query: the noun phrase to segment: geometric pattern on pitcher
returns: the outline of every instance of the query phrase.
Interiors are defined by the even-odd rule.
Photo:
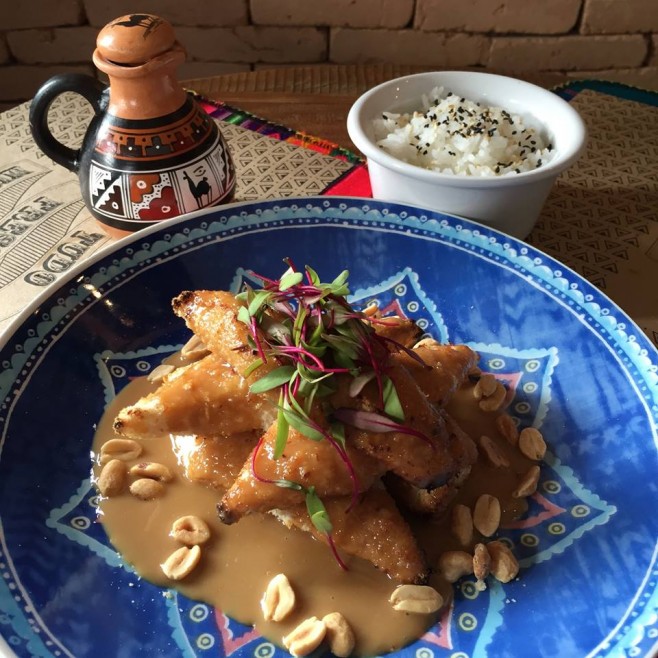
[[[235,183],[235,173],[227,160],[228,154],[225,143],[220,137],[210,149],[195,161],[178,168],[159,171],[120,173],[96,161],[91,161],[89,177],[91,202],[95,210],[102,215],[132,220],[157,221],[174,217],[216,204],[230,193]]]
[[[190,104],[190,111],[183,117],[171,123],[153,128],[147,126],[139,130],[110,124],[105,126],[103,134],[94,147],[97,152],[121,160],[140,162],[150,162],[184,154],[197,147],[209,137],[213,128],[213,120],[198,106]]]

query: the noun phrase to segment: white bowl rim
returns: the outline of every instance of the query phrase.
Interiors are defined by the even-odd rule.
[[[480,188],[485,187],[521,185],[551,177],[555,177],[568,168],[579,158],[586,145],[587,133],[585,124],[579,113],[566,101],[550,90],[520,79],[487,72],[449,70],[451,71],[430,71],[407,75],[383,82],[362,94],[351,107],[347,119],[347,130],[352,141],[365,156],[382,166],[407,177],[435,184],[439,183],[447,186]],[[442,83],[436,79],[440,76],[451,77],[459,76],[476,77],[509,82],[541,94],[549,102],[554,103],[562,109],[571,123],[574,134],[573,144],[541,167],[511,176],[494,176],[484,177],[444,174],[407,163],[394,157],[376,145],[367,135],[362,126],[367,121],[373,120],[363,116],[363,108],[367,101],[383,89],[411,80],[420,80],[424,78],[436,81],[433,86],[438,86]]]

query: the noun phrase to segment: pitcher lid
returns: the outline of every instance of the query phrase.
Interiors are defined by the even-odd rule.
[[[98,51],[105,59],[118,64],[132,66],[139,66],[172,48],[176,42],[175,33],[170,23],[160,17],[150,14],[136,13],[120,17],[110,22],[99,32],[96,43]]]

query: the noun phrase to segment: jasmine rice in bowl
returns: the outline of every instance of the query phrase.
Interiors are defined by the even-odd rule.
[[[444,174],[483,177],[513,175],[539,168],[550,160],[553,154],[553,145],[545,138],[539,125],[530,118],[524,118],[502,108],[472,101],[436,86],[428,95],[422,95],[422,110],[401,114],[386,112],[373,121],[376,144],[394,157],[407,163]]]

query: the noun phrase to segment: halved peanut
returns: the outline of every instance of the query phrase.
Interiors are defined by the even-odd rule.
[[[171,554],[164,563],[160,565],[163,572],[167,578],[176,581],[181,580],[189,575],[199,562],[201,555],[199,545],[190,548],[185,546],[178,549]]]
[[[452,510],[451,525],[452,534],[456,537],[462,546],[467,546],[471,544],[473,533],[473,525],[472,514],[470,508],[462,504],[455,504]]]
[[[135,465],[130,468],[130,474],[137,477],[147,478],[159,481],[160,482],[170,482],[173,478],[171,471],[167,466],[157,462],[142,462]]]
[[[343,615],[337,611],[324,616],[322,620],[326,628],[326,639],[331,653],[340,658],[346,658],[351,654],[354,649],[355,643],[355,637],[352,629]]]
[[[439,557],[439,570],[447,581],[451,583],[455,582],[464,576],[473,573],[473,557],[468,553],[464,551],[446,551]]]
[[[517,488],[512,493],[513,498],[520,498],[530,496],[536,492],[540,476],[540,467],[536,465],[531,467],[521,478],[518,483]]]
[[[496,418],[495,423],[498,430],[503,437],[512,445],[516,445],[519,438],[519,433],[517,425],[509,414],[503,413]]]
[[[154,499],[163,496],[165,488],[163,484],[155,480],[148,478],[140,478],[132,483],[129,488],[131,494],[140,499],[145,501]]]
[[[197,360],[207,355],[210,352],[198,335],[194,334],[185,344],[181,349],[181,354],[185,359],[188,362]]]
[[[501,516],[501,509],[499,499],[488,494],[483,494],[477,499],[473,513],[473,522],[476,529],[484,536],[489,537],[493,535],[499,527]]]
[[[279,622],[283,620],[291,613],[294,608],[296,600],[294,591],[286,575],[281,573],[272,578],[268,584],[264,594],[261,600],[261,609],[265,620]]]
[[[169,534],[174,539],[188,546],[197,545],[207,542],[210,537],[210,530],[206,522],[197,516],[193,515],[188,515],[179,518],[173,522],[171,530]]]
[[[104,464],[113,459],[125,461],[130,461],[138,458],[142,452],[142,446],[132,439],[114,438],[104,443],[100,450],[100,463]]]
[[[483,372],[473,388],[473,394],[477,401],[490,396],[496,391],[497,380],[492,374]]]
[[[508,467],[510,464],[508,460],[499,448],[491,438],[485,435],[482,435],[479,440],[479,445],[481,453],[484,455],[489,464],[497,468],[504,467]]]
[[[472,560],[473,572],[477,580],[482,581],[489,575],[491,562],[491,558],[484,544],[478,543],[474,548],[474,554]]]
[[[177,368],[170,364],[160,364],[151,371],[147,377],[148,381],[155,384],[159,384],[163,381],[165,377],[173,372]]]
[[[395,610],[400,611],[418,614],[429,614],[435,612],[441,608],[443,604],[443,600],[441,594],[431,587],[420,585],[407,585],[399,585],[393,592],[389,600]]]
[[[502,542],[496,540],[485,545],[491,558],[490,571],[493,576],[500,582],[505,583],[509,582],[517,576],[519,571],[519,565],[518,561],[509,548]]]
[[[504,405],[507,394],[507,390],[503,384],[499,382],[496,382],[496,387],[494,391],[491,395],[480,400],[478,404],[479,408],[483,411],[489,412],[498,411]]]
[[[540,461],[544,458],[546,451],[546,444],[542,435],[536,428],[529,427],[522,430],[519,437],[519,448],[523,455],[532,460]]]
[[[97,480],[96,485],[100,493],[104,496],[111,497],[122,493],[127,483],[127,468],[124,461],[117,459],[112,459],[104,465]]]
[[[290,652],[292,656],[298,657],[307,655],[319,647],[326,635],[326,626],[324,622],[316,617],[310,617],[302,622],[286,636],[282,637],[282,642],[285,648]]]

